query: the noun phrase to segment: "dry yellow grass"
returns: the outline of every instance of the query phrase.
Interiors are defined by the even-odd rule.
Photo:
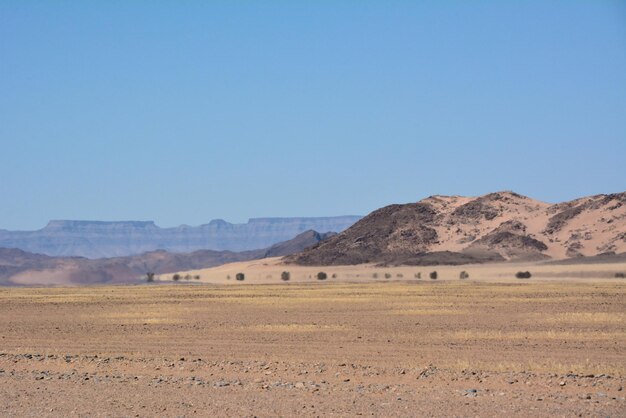
[[[3,349],[7,352],[41,351],[130,352],[148,356],[152,353],[183,353],[205,358],[227,354],[236,358],[255,358],[259,352],[272,351],[277,359],[318,359],[321,351],[325,361],[344,359],[348,352],[354,362],[365,361],[418,366],[428,362],[451,368],[464,362],[492,370],[569,369],[600,372],[621,370],[625,353],[618,348],[626,346],[626,283],[619,281],[582,283],[551,282],[498,283],[462,281],[435,282],[423,280],[419,283],[396,282],[350,283],[301,283],[237,286],[175,285],[122,286],[78,288],[16,288],[0,290],[0,309],[11,313],[0,317],[0,326],[3,330]],[[46,332],[59,326],[61,331]]]
[[[283,332],[289,333],[312,332],[335,331],[341,331],[347,329],[347,327],[341,325],[323,324],[311,324],[289,323],[287,324],[265,324],[242,327],[241,329],[245,331],[266,332],[272,333],[274,332],[285,333]]]
[[[621,312],[567,312],[565,313],[559,313],[547,318],[541,318],[545,323],[552,324],[570,324],[613,325],[617,325],[626,330],[626,314]],[[539,315],[535,315],[534,321],[539,320]]]
[[[554,330],[536,330],[514,331],[488,330],[464,330],[462,331],[448,332],[437,335],[438,338],[446,340],[448,339],[463,340],[496,340],[500,341],[515,340],[559,340],[576,342],[577,341],[613,340],[622,343],[626,343],[626,332],[622,331],[615,331],[611,332],[599,331],[594,332],[567,330],[560,331]]]
[[[431,309],[424,308],[420,309],[401,309],[388,311],[390,315],[403,315],[420,316],[443,315],[465,315],[471,312],[467,310],[455,309]]]

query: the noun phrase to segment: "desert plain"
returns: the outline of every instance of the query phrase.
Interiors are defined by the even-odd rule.
[[[323,268],[329,276],[324,282],[308,278],[321,268],[284,266],[277,260],[264,260],[200,271],[201,278],[174,283],[165,277],[153,284],[122,286],[0,288],[0,415],[5,416],[471,416],[626,416],[626,280],[613,277],[610,272],[626,270],[625,264],[577,265],[515,265],[381,268],[372,266]],[[536,272],[530,280],[515,279],[510,273],[523,267]],[[247,273],[243,282],[225,278],[241,270]],[[280,270],[292,270],[290,282],[280,280]],[[432,269],[440,272],[437,281],[427,278]],[[460,270],[468,270],[470,279],[459,280]],[[421,270],[421,280],[413,276]]]

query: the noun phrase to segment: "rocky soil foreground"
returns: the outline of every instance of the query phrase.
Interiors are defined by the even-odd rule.
[[[499,416],[624,416],[624,379],[602,374],[596,375],[520,372],[488,372],[480,370],[452,371],[431,366],[403,369],[344,363],[339,364],[250,361],[207,361],[200,358],[156,359],[118,357],[33,355],[4,355],[0,356],[1,365],[9,370],[0,370],[3,401],[2,416],[152,416],[156,415],[179,416],[334,416]]]
[[[2,331],[0,361],[0,413],[4,416],[291,416],[373,416],[623,416],[626,411],[624,359],[625,355],[626,285],[617,281],[588,283],[494,284],[458,283],[393,283],[358,285],[335,284],[227,287],[191,286],[149,286],[58,289],[4,289],[0,291],[0,325]]]

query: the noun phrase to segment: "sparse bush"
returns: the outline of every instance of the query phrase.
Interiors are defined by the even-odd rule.
[[[281,274],[281,280],[285,281],[289,281],[290,279],[290,273],[287,271],[283,271]]]
[[[384,277],[387,279],[391,278],[391,274],[389,273],[385,273]]]
[[[200,280],[200,275],[195,275],[194,278],[196,280]]]
[[[414,274],[414,278],[419,279],[421,279],[421,272],[416,273]]]
[[[266,277],[267,279],[271,279],[273,276],[270,274],[269,273]]]
[[[243,281],[245,280],[245,276],[244,273],[237,273],[236,276],[236,280],[239,281]]]
[[[437,271],[434,271],[430,273],[429,277],[433,280],[437,280],[438,276],[438,275]]]
[[[231,278],[230,274],[229,276],[228,274],[226,278],[228,279],[226,280],[228,280],[232,279]]]
[[[337,278],[337,274],[335,273],[333,273],[331,277],[333,278]]]
[[[184,279],[187,280],[191,280],[192,276],[188,274],[184,276]]]
[[[181,278],[180,274],[175,274],[172,276],[172,280],[177,281],[179,281]]]
[[[146,281],[149,282],[154,282],[155,277],[155,273],[153,272],[147,272],[146,275]]]
[[[395,276],[398,278],[403,278],[404,277],[402,273],[399,273]]]
[[[376,273],[373,273],[372,277],[376,279],[377,277],[378,279],[378,273],[374,272]]]
[[[615,278],[626,278],[626,273],[620,272],[616,273],[615,274]]]
[[[460,275],[459,276],[460,279],[467,279],[469,278],[469,274],[465,271],[461,271]]]
[[[327,274],[324,272],[318,272],[317,275],[317,279],[320,280],[326,280],[327,278]]]
[[[520,271],[516,273],[515,277],[519,279],[527,279],[531,278],[531,273],[528,271],[524,272]]]

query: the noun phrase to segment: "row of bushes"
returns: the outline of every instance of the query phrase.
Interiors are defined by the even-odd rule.
[[[285,281],[289,281],[291,277],[290,272],[286,271],[281,272],[281,280]],[[328,276],[326,272],[318,272],[316,276],[317,280],[325,280],[329,277]],[[237,280],[244,280],[244,274],[242,273],[238,273],[236,277],[237,277]],[[332,274],[332,278],[337,278],[337,274]],[[267,277],[271,279],[271,275]],[[230,278],[230,276],[227,277]]]
[[[193,275],[193,276],[188,274],[184,276],[181,276],[181,275],[177,273],[172,276],[172,280],[175,281],[180,281],[181,279],[188,280],[194,279],[199,281],[200,277],[201,276],[197,275]],[[146,281],[149,282],[154,282],[155,280],[155,273],[151,272],[147,272],[149,273],[146,273]]]
[[[188,274],[184,276],[177,273],[172,276],[172,281],[189,280],[194,279],[199,281],[200,277],[198,274],[193,276]],[[528,271],[520,271],[515,274],[516,279],[529,279],[533,275]],[[281,280],[285,281],[289,281],[291,277],[290,272],[284,270],[281,274]],[[316,278],[319,280],[325,280],[329,277],[326,272],[321,271],[316,274]],[[145,274],[147,282],[154,282],[155,278],[155,273],[149,272]],[[238,281],[245,281],[245,274],[240,272],[235,275],[235,279]],[[459,279],[467,279],[471,276],[465,271],[461,271],[459,275]],[[432,271],[429,275],[430,279],[435,280],[439,279],[437,271]],[[616,278],[626,278],[626,274],[617,272],[615,275]],[[421,272],[414,273],[414,278],[421,279]],[[385,273],[384,278],[389,279],[393,276],[389,273]],[[404,277],[402,273],[398,273],[396,277],[400,278]],[[375,272],[371,277],[376,278],[380,276]],[[332,274],[332,278],[336,278],[338,274]],[[226,279],[232,279],[229,274]]]
[[[179,281],[182,279],[187,280],[196,279],[194,280],[199,280],[201,276],[197,275],[192,276],[188,274],[184,276],[182,276],[179,274],[175,274],[172,276],[172,280],[175,281]]]

